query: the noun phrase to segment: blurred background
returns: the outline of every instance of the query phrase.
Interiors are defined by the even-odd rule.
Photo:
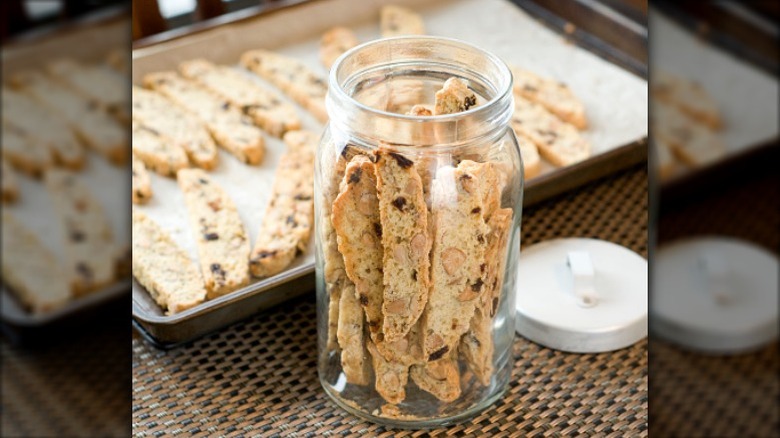
[[[131,413],[131,332],[129,326],[129,220],[130,199],[129,138],[129,69],[131,30],[129,1],[2,1],[2,194],[2,300],[0,304],[0,436],[130,436]]]
[[[651,208],[654,219],[650,239],[656,243],[651,252],[649,378],[651,436],[776,436],[779,429],[778,338],[778,253],[780,249],[780,176],[775,165],[778,161],[778,2],[684,2],[652,1],[649,14],[650,58]]]

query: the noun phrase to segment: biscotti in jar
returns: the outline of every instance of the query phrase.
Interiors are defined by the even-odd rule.
[[[447,424],[473,416],[498,399],[507,387],[511,372],[514,317],[515,268],[518,255],[523,184],[523,167],[516,138],[509,127],[513,106],[511,71],[501,60],[483,50],[456,40],[431,37],[402,37],[371,42],[350,50],[331,69],[326,104],[330,121],[318,151],[315,184],[319,375],[326,392],[345,410],[368,420],[393,426],[426,427]]]

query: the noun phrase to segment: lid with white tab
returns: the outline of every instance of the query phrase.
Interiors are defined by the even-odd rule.
[[[576,353],[597,353],[628,347],[647,336],[648,292],[647,260],[622,246],[601,240],[582,238],[567,238],[543,242],[524,249],[519,260],[517,283],[517,307],[516,329],[519,334],[546,347]]]
[[[731,238],[715,237],[700,237],[683,240],[657,248],[653,270],[653,290],[651,304],[651,331],[666,340],[697,351],[720,354],[730,354],[754,350],[778,338],[778,257],[755,245]]]

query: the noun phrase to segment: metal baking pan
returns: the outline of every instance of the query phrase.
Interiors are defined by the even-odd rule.
[[[720,134],[727,146],[727,153],[718,160],[699,168],[685,170],[660,183],[660,210],[671,209],[706,191],[730,182],[739,175],[750,174],[752,169],[756,170],[776,161],[779,138],[777,125],[778,111],[777,105],[778,91],[776,74],[778,65],[776,36],[767,30],[759,14],[762,8],[760,4],[673,2],[663,1],[654,2],[651,12],[651,28],[663,31],[654,47],[655,65],[661,70],[681,56],[693,61],[681,64],[691,70],[688,74],[704,85],[705,89],[714,97],[724,117],[725,127]],[[731,86],[738,77],[740,93],[730,94]]]
[[[440,16],[432,17],[431,25],[441,28],[458,8],[463,13],[464,0],[429,0],[415,2],[411,0],[370,0],[350,3],[345,0],[317,0],[307,2],[293,1],[274,2],[267,6],[259,6],[208,22],[196,24],[184,30],[178,29],[137,41],[134,45],[133,62],[133,83],[140,83],[144,74],[154,71],[174,69],[179,62],[196,57],[205,57],[217,63],[235,64],[245,50],[262,47],[278,50],[300,58],[312,65],[317,65],[317,40],[323,31],[335,25],[354,25],[360,39],[366,40],[368,22],[378,31],[378,11],[383,4],[396,3],[424,12],[429,9],[443,11]],[[297,264],[291,269],[271,278],[261,280],[233,293],[205,303],[176,315],[165,315],[140,285],[133,284],[133,314],[135,326],[146,338],[159,347],[172,347],[243,319],[295,296],[312,292],[314,284],[314,261]],[[617,171],[645,161],[647,154],[646,119],[639,121],[644,133],[575,165],[547,172],[528,181],[525,188],[524,205],[536,203]],[[605,65],[617,65],[642,81],[646,75],[646,32],[639,26],[630,27],[631,41],[619,49],[581,29],[565,36],[566,41],[556,36],[554,44],[567,47],[573,44],[607,61]],[[578,12],[571,17],[562,18],[544,7],[543,2],[495,0],[505,10],[522,9],[529,23],[536,21],[560,34],[566,21],[577,25]],[[611,17],[600,14],[604,23]],[[470,7],[484,3],[474,0]]]
[[[48,61],[63,57],[67,57],[86,62],[97,61],[110,50],[127,45],[131,23],[128,17],[128,7],[109,7],[91,13],[70,22],[50,24],[30,30],[3,44],[3,74],[7,76],[24,69],[39,68]],[[87,323],[102,315],[125,315],[130,296],[130,278],[112,285],[74,300],[59,308],[49,312],[38,314],[28,311],[10,290],[3,284],[0,288],[0,320],[3,333],[13,341],[38,343],[52,340],[74,332],[69,329],[82,330]],[[36,222],[49,222],[48,212],[35,211],[30,205],[40,205],[33,202],[28,205],[25,201],[28,197],[40,195],[37,183],[28,183],[27,178],[20,175],[21,200],[19,205],[4,205],[5,210],[26,209],[26,219],[31,215],[38,216]],[[48,234],[41,239],[54,238]],[[101,160],[91,155],[90,160]],[[114,230],[117,235],[119,230],[115,225]]]

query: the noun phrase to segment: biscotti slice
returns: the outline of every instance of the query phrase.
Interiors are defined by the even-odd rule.
[[[129,149],[128,140],[125,129],[119,122],[102,109],[96,106],[74,91],[56,82],[36,71],[27,71],[15,74],[12,80],[15,86],[19,87],[29,94],[38,102],[49,109],[67,122],[71,128],[83,142],[87,146],[113,163],[120,164],[126,162]]]
[[[380,23],[381,33],[383,38],[407,35],[421,35],[425,34],[425,26],[422,17],[412,10],[402,7],[394,5],[387,5],[382,8],[380,14]]]
[[[304,252],[307,248],[314,222],[313,191],[314,155],[311,151],[315,146],[310,146],[290,151],[282,155],[278,164],[270,201],[266,209],[257,239],[250,258],[250,266],[253,276],[266,277],[279,273],[291,263],[296,256]],[[293,132],[285,134],[285,141]]]
[[[466,111],[476,105],[476,96],[461,79],[453,77],[446,80],[441,90],[437,91],[435,95],[435,105],[433,113],[435,115],[453,114]]]
[[[177,245],[168,233],[163,230],[143,212],[133,209],[132,222],[132,267],[133,275],[140,284],[146,289],[155,301],[169,314],[175,314],[195,306],[205,301],[206,291],[201,274],[186,252]]]
[[[339,347],[336,337],[340,299],[342,291],[345,287],[351,287],[354,292],[354,286],[346,274],[343,257],[339,253],[336,233],[332,223],[332,215],[323,208],[323,212],[316,222],[321,229],[321,241],[324,263],[324,273],[325,283],[329,298],[328,321],[328,350],[335,350]],[[339,192],[339,187],[344,175],[347,159],[343,154],[335,153],[334,149],[324,148],[329,152],[323,153],[321,165],[332,169],[331,177],[323,180],[320,192],[323,205],[332,205]]]
[[[664,139],[656,137],[653,140],[653,144],[655,148],[657,169],[658,174],[661,180],[667,179],[675,173],[677,166],[677,164],[672,154],[670,144]]]
[[[121,121],[126,122],[130,120],[130,107],[126,90],[130,82],[128,75],[117,72],[107,65],[101,64],[82,64],[70,59],[61,59],[47,65],[48,72],[64,83],[68,85],[91,101],[97,104]]]
[[[25,306],[29,308],[35,313],[44,313],[55,309],[65,304],[71,299],[70,278],[53,254],[44,246],[36,235],[28,229],[9,212],[3,210],[2,217],[2,275],[3,283],[11,289]]]
[[[75,169],[81,168],[85,162],[85,152],[68,125],[58,116],[50,110],[36,102],[32,98],[3,86],[2,93],[2,116],[4,121],[14,126],[28,138],[46,145],[57,162],[68,168]]]
[[[64,246],[68,263],[67,269],[74,279],[76,296],[96,290],[113,282],[115,278],[115,245],[109,220],[102,206],[84,182],[80,181],[76,173],[64,170],[53,169],[46,172],[44,179],[45,185],[60,221],[64,226]]]
[[[39,140],[27,137],[24,132],[9,123],[3,122],[1,135],[2,134],[0,151],[2,151],[2,157],[5,159],[18,170],[34,177],[40,176],[43,172],[54,164],[52,154],[47,146]]]
[[[513,129],[515,133],[523,162],[524,174],[524,178],[526,180],[538,175],[541,170],[541,161],[536,144],[532,141],[513,125]]]
[[[512,125],[515,130],[528,138],[536,144],[542,156],[556,166],[565,166],[579,162],[588,158],[591,152],[590,144],[584,139],[573,125],[562,121],[542,106],[520,96],[515,96],[515,107],[512,119]]]
[[[283,137],[283,139],[288,151],[295,152],[315,153],[320,139],[320,134],[311,131],[303,130],[288,131]],[[338,189],[338,184],[336,184],[336,189]],[[343,168],[342,170],[342,176],[343,174]]]
[[[341,349],[341,362],[343,371],[348,383],[359,385],[367,385],[370,379],[369,364],[366,349],[366,340],[364,334],[363,311],[357,299],[353,285],[348,285],[341,291],[339,304],[337,338]]]
[[[653,94],[656,98],[676,107],[688,116],[714,130],[720,130],[723,126],[723,120],[717,105],[711,95],[697,82],[663,72],[653,72]]]
[[[428,235],[428,212],[424,197],[422,182],[414,162],[402,155],[381,147],[376,154],[376,167],[382,235],[384,275],[383,282],[385,287],[382,309],[384,315],[383,332],[387,341],[392,342],[403,338],[418,319],[424,308],[427,300],[429,281],[431,240]]]
[[[184,62],[179,65],[179,69],[183,76],[194,81],[207,88],[229,102],[233,106],[239,109],[265,131],[274,136],[281,137],[287,132],[300,129],[301,123],[294,106],[282,100],[273,92],[259,85],[244,74],[231,67],[212,64],[202,58]]]
[[[514,78],[513,87],[514,94],[525,98],[542,106],[562,120],[571,124],[581,130],[587,128],[587,120],[583,104],[574,94],[567,85],[549,78],[542,77],[530,71],[513,66],[511,70]]]
[[[343,27],[336,27],[327,31],[322,37],[320,41],[320,59],[326,69],[330,69],[336,59],[349,50],[359,44],[356,36],[350,29]]]
[[[422,317],[422,326],[424,354],[428,361],[435,361],[444,357],[455,348],[460,338],[467,330],[479,296],[484,288],[484,266],[486,241],[489,230],[483,219],[483,195],[479,180],[474,173],[466,169],[475,163],[465,160],[457,168],[447,167],[439,169],[431,191],[434,236],[432,253],[431,286],[428,303]]]
[[[692,167],[699,167],[717,161],[725,155],[726,149],[725,145],[717,134],[706,126],[694,122],[680,110],[673,106],[657,101],[654,106],[654,111],[652,123],[655,130],[655,138],[667,143],[673,154],[677,159]]]
[[[2,189],[2,201],[6,203],[16,202],[19,194],[19,189],[14,171],[4,158],[2,161],[2,174],[0,177],[0,186]]]
[[[214,181],[208,173],[200,169],[181,169],[177,175],[178,183],[183,193],[192,230],[195,234],[201,268],[209,300],[231,292],[249,283],[249,241],[235,204],[225,191]]]
[[[241,63],[248,69],[259,76],[267,80],[284,92],[296,102],[315,116],[320,122],[325,122],[328,118],[325,106],[325,97],[327,93],[327,86],[326,82],[305,65],[297,60],[267,50],[253,50],[244,53],[241,58]]]
[[[187,153],[176,143],[152,128],[134,121],[132,123],[132,151],[133,155],[142,161],[147,168],[152,170],[161,175],[173,177],[181,169],[188,167]]]
[[[132,155],[132,202],[136,204],[144,204],[151,198],[152,194],[151,184],[149,175],[143,162],[134,155]]]
[[[218,163],[218,155],[216,146],[208,131],[195,116],[176,106],[169,100],[158,93],[134,86],[132,90],[132,98],[133,120],[149,130],[166,138],[168,143],[185,151],[188,158],[196,166],[209,170],[215,168]]]
[[[494,212],[488,221],[490,232],[487,237],[487,246],[485,254],[486,272],[486,284],[470,322],[468,331],[462,337],[459,350],[470,369],[484,386],[489,385],[493,372],[493,354],[494,350],[493,335],[493,319],[499,303],[503,281],[506,259],[506,246],[513,213],[511,209],[499,209]]]
[[[402,363],[394,362],[386,360],[378,350],[374,343],[369,340],[367,343],[368,350],[371,356],[371,361],[375,376],[375,389],[388,403],[397,404],[401,403],[406,397],[405,388],[408,381],[409,373],[409,366]]]
[[[174,72],[160,72],[148,74],[144,77],[144,83],[149,87],[161,93],[180,106],[195,115],[207,128],[219,145],[243,162],[252,165],[258,164],[262,161],[265,151],[264,139],[261,130],[242,114],[238,108],[231,106],[230,102],[213,93],[194,82],[183,78]]]
[[[451,402],[457,399],[461,395],[460,378],[457,360],[457,351],[455,350],[449,354],[444,359],[420,365],[415,365],[411,367],[410,372],[411,378],[419,388],[433,395],[440,400],[446,402]]]
[[[372,337],[375,341],[382,328],[383,274],[382,228],[377,197],[377,183],[373,164],[368,157],[359,155],[353,158],[347,166],[340,193],[333,204],[332,213],[332,222],[337,234],[338,248],[344,259],[346,273],[355,285],[359,300],[364,309],[368,326]]]

